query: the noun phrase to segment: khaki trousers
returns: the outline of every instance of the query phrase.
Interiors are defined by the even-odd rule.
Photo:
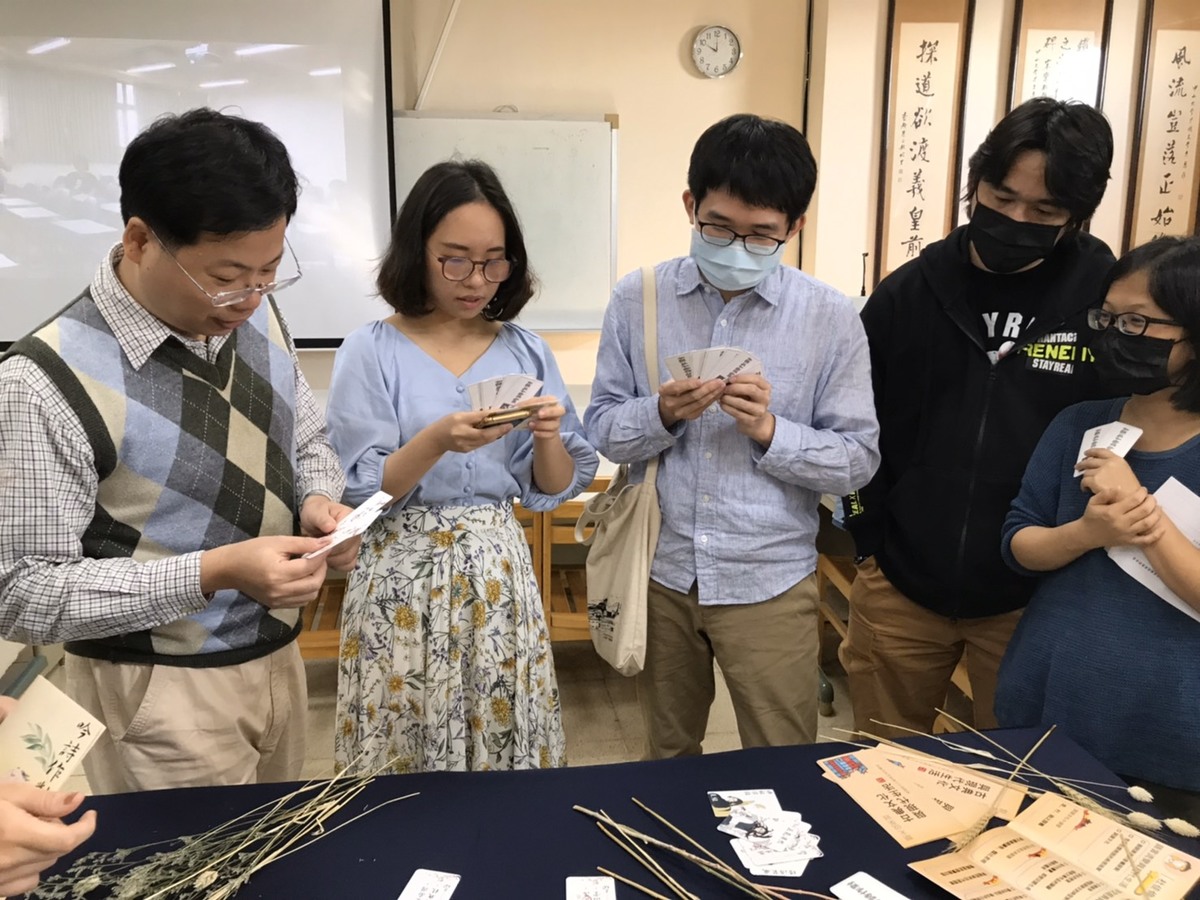
[[[998,667],[1023,610],[977,619],[952,619],[932,612],[909,600],[891,583],[871,557],[861,564],[851,590],[848,634],[838,653],[847,672],[856,728],[885,737],[903,737],[907,732],[875,724],[880,721],[928,734],[932,729],[938,708],[943,708],[953,672],[965,652],[974,708],[974,727],[993,728],[997,725],[993,709]]]
[[[305,670],[295,641],[267,656],[227,667],[197,668],[108,662],[66,654],[67,693],[105,724],[107,730],[87,756],[84,765],[91,789],[98,794],[181,787],[298,780],[305,755],[307,706]]]
[[[728,687],[743,747],[778,746],[815,741],[819,685],[816,575],[811,575],[779,596],[758,604],[701,606],[696,586],[686,595],[651,581],[649,586],[646,661],[636,684],[646,732],[646,760],[700,754],[715,691],[713,661],[719,665]]]

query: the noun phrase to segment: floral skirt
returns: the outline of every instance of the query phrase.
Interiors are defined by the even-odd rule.
[[[338,684],[335,762],[339,770],[409,772],[543,768],[565,765],[565,741],[547,628],[525,538],[510,505],[402,509],[375,522],[363,538],[357,565],[348,580],[343,609]]]

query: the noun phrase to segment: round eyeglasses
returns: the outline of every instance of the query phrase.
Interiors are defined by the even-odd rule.
[[[476,268],[480,268],[486,282],[498,284],[504,281],[510,276],[512,269],[512,261],[503,258],[486,260],[473,260],[463,257],[444,257],[438,256],[437,260],[441,265],[442,274],[448,280],[456,282],[466,281],[473,275]]]
[[[698,224],[700,233],[705,242],[717,246],[728,246],[740,239],[748,252],[756,255],[767,256],[773,255],[787,241],[760,234],[740,234],[724,226],[702,222]]]
[[[165,252],[185,275],[210,301],[214,307],[222,307],[234,305],[243,302],[255,294],[267,295],[277,293],[293,285],[300,280],[303,274],[296,256],[285,236],[284,240],[296,269],[296,274],[267,283],[261,283],[249,287],[220,292],[214,294],[205,289],[186,269],[151,229],[152,235]]]
[[[1117,313],[1101,308],[1094,308],[1088,310],[1087,319],[1089,327],[1097,331],[1104,331],[1115,325],[1119,333],[1128,336],[1140,336],[1144,334],[1150,324],[1158,324],[1177,326],[1181,324],[1172,320],[1147,316],[1137,313]]]

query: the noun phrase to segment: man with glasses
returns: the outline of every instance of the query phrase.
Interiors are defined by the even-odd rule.
[[[124,233],[83,293],[33,333],[18,341],[0,362],[0,576],[0,633],[35,645],[65,641],[68,691],[108,729],[84,762],[91,787],[98,793],[195,785],[296,779],[304,758],[307,694],[296,638],[301,607],[316,596],[328,569],[352,567],[356,541],[328,549],[326,536],[347,511],[339,502],[345,480],[272,295],[297,282],[301,271],[283,236],[297,205],[297,181],[284,145],[264,125],[205,109],[160,119],[130,143],[119,168]]]
[[[970,220],[880,282],[861,314],[869,341],[882,462],[870,485],[845,499],[846,523],[856,542],[859,569],[851,593],[848,635],[839,652],[848,674],[857,728],[889,736],[930,731],[964,651],[977,728],[995,727],[993,704],[998,664],[1036,583],[1007,567],[1000,554],[1001,528],[1033,450],[1047,425],[1067,405],[1101,396],[1089,343],[1085,311],[1099,302],[1104,279],[1114,260],[1108,247],[1083,229],[1104,196],[1113,152],[1112,132],[1103,115],[1088,105],[1038,98],[1022,103],[999,122],[969,160],[967,191]]]
[[[650,759],[700,753],[714,691],[714,657],[729,688],[743,746],[785,745],[815,740],[819,677],[815,538],[821,493],[844,493],[868,482],[878,463],[876,425],[864,333],[850,300],[795,268],[779,265],[784,245],[799,233],[816,183],[816,165],[805,138],[792,126],[751,115],[735,115],[713,125],[697,141],[691,157],[683,203],[691,226],[691,254],[656,266],[660,370],[647,375],[644,357],[641,274],[633,272],[617,285],[603,324],[596,375],[584,425],[597,448],[613,461],[634,464],[633,481],[643,477],[646,461],[661,456],[657,486],[662,515],[661,534],[651,567],[645,667],[637,682]],[[752,352],[762,364],[762,373],[710,379],[666,380],[665,358],[699,349],[724,347]]]

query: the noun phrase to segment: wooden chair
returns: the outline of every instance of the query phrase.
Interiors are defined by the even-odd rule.
[[[542,560],[540,569],[535,567],[542,590],[545,615],[552,641],[590,640],[587,614],[586,570],[583,565],[567,563],[560,558],[556,564],[554,548],[576,547],[574,536],[575,523],[591,495],[606,490],[611,480],[610,476],[599,476],[593,480],[585,493],[561,505],[554,511],[542,514],[540,537],[542,548]]]
[[[339,656],[341,612],[346,583],[344,578],[331,579],[325,582],[316,600],[304,607],[302,618],[302,630],[297,640],[302,658],[306,660],[335,659]]]

